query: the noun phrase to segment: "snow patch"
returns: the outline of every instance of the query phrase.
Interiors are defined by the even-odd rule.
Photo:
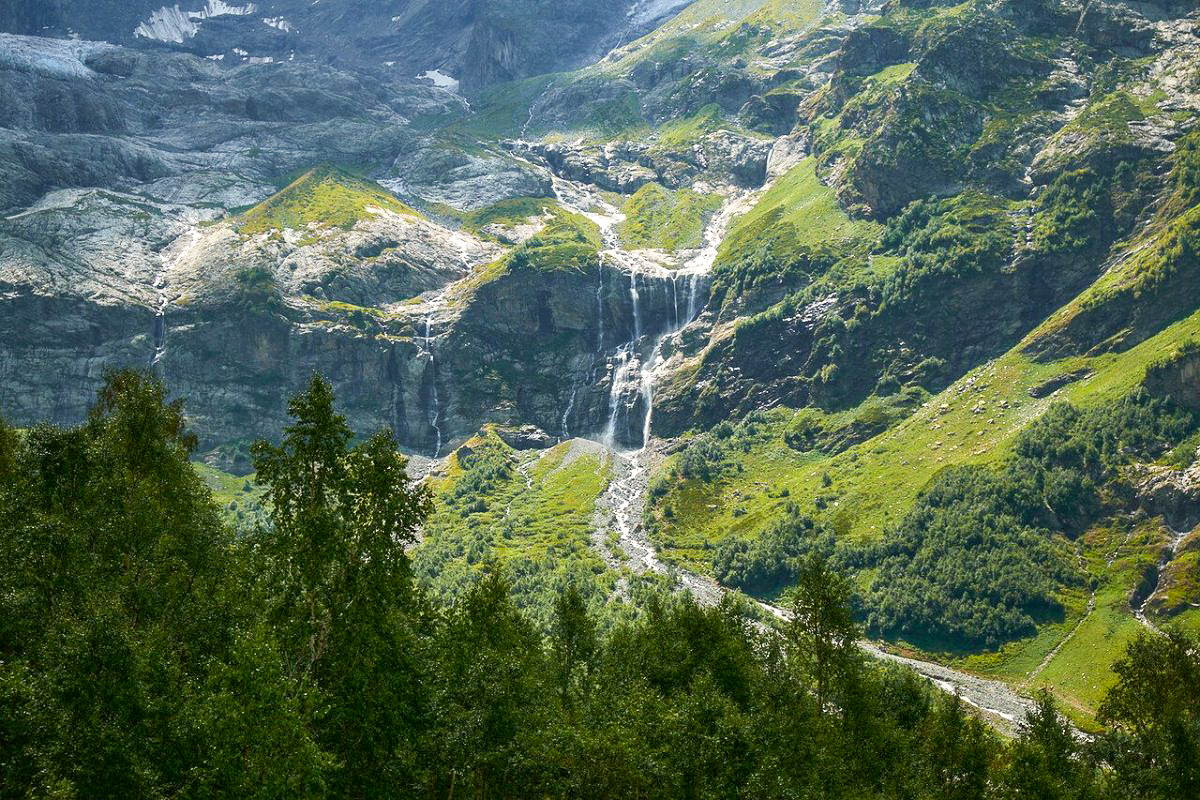
[[[265,18],[262,20],[265,25],[287,33],[293,32],[293,26],[285,19],[281,17],[274,17],[272,18]]]
[[[185,40],[196,36],[200,28],[200,21],[221,16],[247,16],[257,12],[257,7],[253,2],[242,6],[233,6],[221,0],[208,0],[207,5],[199,11],[182,11],[178,5],[171,7],[163,7],[152,13],[150,19],[140,24],[134,31],[134,36],[158,41],[182,44]]]
[[[192,38],[199,32],[199,26],[177,7],[170,8],[164,7],[152,13],[149,20],[140,24],[134,31],[134,36],[164,42],[170,42],[181,44],[188,38]]]
[[[653,22],[679,10],[688,5],[692,0],[640,0],[627,12],[631,25],[638,26]]]
[[[429,70],[424,73],[417,76],[417,80],[425,80],[430,82],[436,87],[455,93],[459,90],[460,83],[458,80],[438,70]]]
[[[83,62],[94,53],[118,49],[107,43],[22,36],[0,33],[0,67],[61,77],[78,78],[90,78],[97,74]]]

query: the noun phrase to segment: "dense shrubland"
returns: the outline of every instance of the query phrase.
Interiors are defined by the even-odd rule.
[[[793,582],[799,562],[815,552],[843,571],[872,569],[873,579],[858,601],[868,629],[876,634],[957,647],[991,647],[1034,632],[1036,623],[1062,614],[1059,593],[1085,583],[1070,541],[1105,513],[1122,509],[1128,502],[1117,469],[1130,462],[1154,460],[1196,432],[1195,416],[1141,391],[1112,404],[1082,410],[1059,402],[1016,439],[1013,456],[999,467],[953,467],[937,475],[902,520],[878,541],[858,544],[836,538],[827,526],[795,511],[751,541],[731,537],[718,546],[713,563],[715,577],[726,584],[756,594],[771,594]]]
[[[1197,643],[1181,636],[1140,638],[1117,668],[1120,681],[1102,710],[1115,731],[1088,745],[1075,740],[1045,698],[1018,740],[1005,744],[953,698],[940,694],[905,669],[867,664],[854,645],[858,633],[849,611],[850,588],[813,552],[796,562],[790,602],[796,618],[776,632],[761,631],[732,600],[712,609],[666,594],[646,597],[638,618],[602,634],[579,591],[569,586],[558,596],[547,635],[515,607],[504,580],[486,575],[451,606],[436,606],[414,585],[405,548],[431,507],[428,491],[411,484],[389,433],[356,443],[320,378],[290,404],[293,421],[279,446],[259,442],[252,452],[270,504],[270,523],[251,531],[230,531],[188,460],[192,445],[178,404],[166,404],[158,383],[128,372],[111,377],[87,423],[77,428],[0,432],[0,797],[456,797],[830,798],[1195,797],[1200,727]]]

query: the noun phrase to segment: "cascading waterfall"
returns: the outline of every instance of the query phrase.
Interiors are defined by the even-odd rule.
[[[570,439],[569,421],[575,406],[578,389],[578,383],[572,385],[572,389],[568,402],[561,421],[561,440],[564,441]]]
[[[432,372],[431,377],[431,402],[429,412],[429,422],[435,433],[435,443],[434,458],[440,457],[443,445],[443,433],[440,426],[440,402],[438,388],[438,370],[436,357],[433,346],[432,325],[431,317],[426,317],[423,342],[425,351],[429,359],[429,368]]]
[[[604,293],[604,268],[598,269],[599,277],[596,299],[597,303],[597,320],[598,324],[597,353],[603,353],[605,336],[604,320],[605,312],[603,293]]]
[[[601,441],[613,449],[619,440],[617,434],[623,413],[632,413],[640,401],[643,414],[642,423],[639,427],[642,447],[649,443],[654,401],[654,383],[663,360],[663,348],[667,339],[692,322],[699,311],[699,297],[703,276],[698,273],[687,274],[688,299],[686,316],[679,315],[678,274],[672,273],[663,280],[664,289],[671,293],[667,311],[668,317],[666,326],[654,339],[653,343],[643,342],[646,326],[641,318],[641,307],[637,273],[632,273],[630,283],[630,298],[633,311],[634,338],[619,348],[610,361],[611,377],[608,421]],[[633,402],[625,402],[631,396]]]
[[[165,354],[167,330],[166,315],[170,302],[167,284],[170,272],[194,249],[201,239],[201,235],[199,231],[193,229],[188,234],[189,240],[174,259],[168,260],[164,258],[162,262],[162,267],[156,276],[153,285],[158,297],[158,301],[153,330],[153,338],[155,350],[150,366],[157,366]]]
[[[600,439],[612,449],[617,443],[622,414],[631,412],[640,404],[643,408],[641,447],[648,442],[654,402],[654,379],[663,362],[663,346],[667,338],[689,325],[700,313],[704,278],[711,270],[717,258],[720,245],[732,221],[753,206],[754,199],[769,188],[769,184],[756,191],[730,195],[721,210],[710,219],[704,230],[702,247],[694,251],[674,270],[667,269],[646,254],[624,250],[618,226],[626,216],[593,187],[563,178],[543,164],[537,164],[518,154],[528,144],[519,140],[513,149],[513,159],[548,173],[556,199],[565,208],[588,218],[600,228],[604,245],[601,255],[609,265],[630,275],[629,290],[632,313],[632,339],[621,345],[606,359],[610,383],[607,421]],[[646,278],[651,275],[661,278],[665,289],[672,294],[665,304],[665,331],[657,334],[652,342],[642,340],[659,329],[658,325],[642,319],[642,290],[651,285]],[[605,357],[604,270],[602,266],[597,291],[598,332],[596,351],[598,360]],[[683,302],[679,293],[679,282],[686,276],[686,313],[681,313]],[[573,408],[577,387],[573,387],[567,406]],[[636,399],[627,404],[622,400],[632,395]]]
[[[693,273],[689,278],[689,294],[687,310],[687,315],[689,322],[696,317],[699,312],[699,307],[698,303],[701,280],[702,276],[698,273]]]
[[[678,293],[678,275],[674,271],[671,275],[673,323],[677,330],[680,326],[679,302]]]
[[[612,370],[609,400],[609,415],[607,424],[602,437],[602,442],[611,449],[616,446],[616,430],[622,406],[622,394],[630,384],[630,376],[636,364],[636,358],[633,351],[636,345],[636,340],[619,348],[613,358],[616,363]]]
[[[640,297],[637,286],[637,272],[630,271],[630,292],[632,308],[633,324],[634,333],[632,341],[635,343],[641,339],[641,330]]]

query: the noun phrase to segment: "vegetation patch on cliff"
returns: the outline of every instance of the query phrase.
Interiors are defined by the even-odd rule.
[[[669,190],[656,183],[650,183],[640,189],[626,201],[624,209],[627,218],[620,226],[619,231],[625,246],[631,249],[660,249],[672,251],[698,248],[704,244],[704,231],[707,221],[722,205],[721,196],[712,194],[701,194],[690,189]]]
[[[235,222],[236,229],[244,235],[250,236],[287,230],[310,231],[314,226],[327,228],[347,230],[373,213],[389,213],[411,215],[416,213],[383,188],[367,180],[335,167],[319,167],[306,172],[282,190],[257,206],[239,215]]]

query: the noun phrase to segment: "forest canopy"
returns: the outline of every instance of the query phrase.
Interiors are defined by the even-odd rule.
[[[1116,668],[1119,680],[1101,710],[1110,732],[1082,742],[1044,696],[1014,741],[1004,741],[962,704],[903,668],[870,663],[858,649],[849,586],[822,552],[806,552],[797,562],[789,622],[764,630],[732,600],[704,608],[688,597],[663,593],[648,600],[635,619],[602,634],[576,589],[569,587],[555,600],[552,629],[545,634],[515,607],[502,577],[489,573],[453,606],[439,605],[414,586],[407,552],[430,508],[429,492],[406,477],[405,460],[387,431],[359,440],[336,411],[331,386],[318,376],[290,405],[291,421],[280,442],[254,445],[255,467],[269,502],[267,520],[249,531],[229,528],[189,460],[194,446],[181,403],[168,401],[161,383],[141,373],[111,374],[86,422],[73,428],[0,429],[0,797],[857,798],[1187,798],[1200,792],[1200,643],[1179,633],[1139,636]]]

